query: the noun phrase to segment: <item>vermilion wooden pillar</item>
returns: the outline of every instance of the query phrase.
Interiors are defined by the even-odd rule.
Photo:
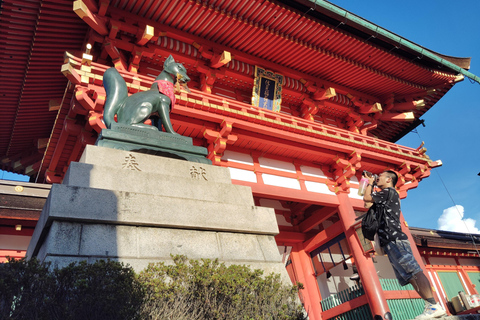
[[[374,319],[384,319],[385,314],[389,311],[388,305],[372,260],[366,257],[355,233],[353,226],[355,222],[355,214],[347,193],[343,192],[339,192],[337,196],[339,200],[339,215],[343,225],[346,238],[348,242],[353,255],[364,290]],[[374,317],[377,315],[381,317]]]
[[[304,284],[305,289],[307,292],[302,295],[304,307],[308,314],[310,320],[317,320],[322,319],[321,314],[321,308],[320,304],[321,298],[318,287],[317,281],[310,256],[303,248],[301,243],[293,246],[291,253],[293,267],[297,278],[296,281]]]
[[[406,223],[402,212],[401,211],[400,218],[401,226],[402,230],[407,236],[411,246],[412,252],[415,258],[424,272],[425,275],[429,281],[432,288],[433,293],[436,300],[437,301],[441,302],[442,305],[447,309],[443,298],[440,293],[436,291],[434,287],[432,285],[432,280],[429,276],[428,271],[424,263],[420,253],[416,244]]]
[[[416,247],[415,241],[412,236],[410,231],[407,226],[402,211],[400,214],[400,221],[402,230],[407,236],[411,246],[413,255],[419,264],[421,268],[425,271],[426,269],[419,251],[417,245]]]

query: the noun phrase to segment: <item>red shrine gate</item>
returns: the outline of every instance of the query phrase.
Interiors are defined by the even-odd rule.
[[[428,176],[432,167],[438,165],[423,154],[423,150],[417,150],[400,146],[360,134],[299,118],[256,108],[244,103],[202,92],[192,88],[192,94],[181,93],[172,112],[175,129],[184,135],[186,131],[199,142],[203,138],[209,150],[209,157],[215,165],[230,167],[233,182],[251,187],[258,206],[282,206],[278,212],[281,233],[276,237],[277,245],[284,247],[291,247],[290,260],[295,281],[302,282],[306,286],[301,298],[312,318],[323,313],[319,303],[321,298],[317,282],[318,271],[314,270],[311,252],[335,237],[343,234],[348,244],[348,256],[353,258],[361,278],[370,280],[362,282],[366,293],[362,303],[370,303],[374,313],[387,312],[386,298],[383,292],[371,258],[366,253],[353,225],[358,224],[356,211],[363,211],[363,202],[357,194],[359,178],[363,169],[376,172],[386,169],[396,170],[400,176],[398,190],[403,197],[409,189],[417,186],[419,180]],[[85,124],[98,132],[104,127],[101,117],[101,109],[105,94],[100,79],[107,67],[67,54],[66,63],[61,69],[74,86],[74,98],[66,118],[72,119],[84,114],[89,121]],[[126,73],[122,75],[129,80],[131,91],[145,90],[153,78]],[[58,140],[57,148],[79,133],[90,133],[67,119],[65,123],[73,126],[62,132]],[[72,156],[81,150],[83,134],[79,134]],[[47,170],[47,179],[52,178]],[[134,78],[138,79],[135,87]]]
[[[421,122],[419,118],[464,76],[474,76],[447,60],[441,60],[442,70],[437,70],[436,52],[424,52],[425,59],[418,62],[409,58],[419,50],[406,39],[393,40],[393,35],[383,28],[384,36],[371,37],[375,26],[357,17],[338,20],[339,9],[300,1],[293,3],[230,0],[221,2],[167,1],[108,1],[78,0],[73,3],[74,16],[83,19],[71,20],[81,33],[89,25],[83,44],[77,41],[77,50],[65,53],[61,71],[68,81],[60,99],[50,101],[51,110],[57,112],[48,143],[34,152],[43,152],[43,158],[9,155],[2,158],[10,171],[18,159],[16,170],[36,177],[37,182],[60,183],[70,162],[78,160],[86,144],[92,144],[104,126],[102,116],[105,94],[102,84],[103,72],[113,64],[126,80],[130,94],[148,89],[169,54],[185,65],[192,80],[190,84],[191,93],[179,92],[171,113],[172,123],[176,132],[193,138],[194,144],[207,147],[213,164],[230,168],[233,183],[250,186],[257,205],[275,208],[280,232],[275,238],[293,280],[305,284],[300,296],[311,319],[328,319],[368,304],[372,315],[383,315],[389,310],[387,300],[418,296],[413,291],[389,293],[383,290],[370,252],[372,247],[357,234],[358,216],[364,211],[362,198],[357,195],[358,181],[363,170],[378,173],[388,168],[399,174],[397,189],[402,199],[441,162],[430,160],[422,147],[414,149],[392,143]],[[326,308],[321,302],[329,292],[324,284],[324,278],[332,268],[347,261],[353,262],[362,281],[364,294],[337,308]],[[61,24],[59,9],[72,16],[71,4],[46,1],[42,12],[47,20],[56,15],[56,21]],[[259,103],[268,81],[282,93],[272,93],[272,106],[266,109]],[[457,63],[465,66],[467,62],[458,58]],[[409,44],[401,48],[396,46],[401,42]],[[414,248],[416,257],[421,261],[418,251]],[[405,223],[404,230],[411,237]]]

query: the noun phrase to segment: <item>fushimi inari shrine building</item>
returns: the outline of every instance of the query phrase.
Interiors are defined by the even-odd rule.
[[[212,164],[229,168],[233,184],[250,186],[257,206],[274,208],[280,232],[275,238],[292,281],[304,283],[301,299],[311,319],[329,319],[345,313],[385,314],[392,307],[391,300],[419,299],[414,290],[386,289],[379,260],[371,256],[372,246],[361,237],[358,217],[365,211],[361,197],[357,193],[362,170],[378,173],[389,168],[399,174],[397,189],[402,199],[442,162],[428,158],[425,147],[405,147],[394,143],[422,123],[421,117],[458,82],[466,77],[478,82],[479,78],[468,72],[470,59],[445,56],[431,51],[323,0],[249,0],[196,1],[180,0],[31,0],[4,0],[1,4],[0,62],[2,69],[0,76],[0,161],[2,170],[28,175],[35,184],[61,183],[71,161],[78,161],[86,144],[94,144],[104,125],[102,118],[105,99],[102,77],[106,69],[114,65],[126,81],[130,94],[148,89],[169,55],[184,65],[190,78],[190,93],[179,91],[170,115],[175,132],[193,139],[194,145],[206,147]],[[349,302],[340,297],[328,301],[330,295],[349,288]],[[1,219],[27,222],[32,218],[3,215]],[[354,287],[359,281],[349,279],[357,269],[363,288]],[[414,239],[404,222],[403,227],[414,244]],[[419,250],[414,246],[415,255],[422,262]],[[436,290],[437,297],[442,299],[441,290]],[[394,278],[392,271],[385,278]]]

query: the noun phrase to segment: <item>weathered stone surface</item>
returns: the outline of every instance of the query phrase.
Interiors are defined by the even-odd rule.
[[[278,228],[274,214],[271,209],[267,208],[210,201],[186,198],[166,197],[158,195],[145,194],[132,192],[77,187],[61,185],[54,185],[48,199],[47,204],[37,225],[49,226],[47,221],[61,220],[91,222],[111,224],[136,225],[207,230],[213,230],[254,234],[264,234],[273,235],[278,234]],[[39,228],[34,233],[32,242],[36,239]]]
[[[79,255],[79,245],[82,232],[81,231],[82,225],[76,223],[60,222],[56,222],[50,225],[49,232],[44,234],[45,238],[43,242],[44,246],[41,247],[36,257],[40,260],[44,260],[47,255],[55,254],[56,255],[75,256]]]
[[[137,172],[149,173],[175,177],[192,178],[196,171],[199,173],[196,179],[200,180],[204,179],[201,168],[205,169],[205,176],[210,183],[231,183],[230,172],[225,168],[216,166],[160,157],[134,152],[112,149],[89,145],[87,145],[79,161],[81,163],[86,163],[103,167],[113,168],[118,170],[114,176],[122,174],[129,170]]]
[[[93,188],[149,194],[154,194],[159,196],[188,198],[209,201],[220,201],[224,203],[247,205],[254,205],[250,187],[234,185],[229,182],[227,183],[220,182],[212,183],[209,180],[192,178],[190,174],[178,176],[156,173],[149,173],[127,170],[119,170],[115,168],[81,163],[72,162],[66,174],[63,184],[70,186]],[[208,178],[209,169],[206,173],[206,178]]]
[[[53,185],[27,251],[27,258],[36,256],[41,260],[51,262],[54,266],[63,267],[74,261],[86,260],[92,262],[98,259],[113,259],[130,265],[137,271],[143,270],[150,262],[172,262],[171,255],[181,254],[193,259],[216,259],[227,264],[243,264],[269,272],[280,273],[285,282],[289,280],[274,239],[279,230],[273,209],[254,206],[253,198],[249,187],[231,185],[228,169],[196,163],[92,146],[87,146],[80,163],[72,163],[62,185]],[[192,175],[192,165],[198,171]]]

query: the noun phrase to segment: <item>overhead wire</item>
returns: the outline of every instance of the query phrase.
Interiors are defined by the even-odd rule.
[[[480,257],[480,253],[477,245],[473,236],[473,235],[464,219],[462,214],[458,208],[458,206],[455,201],[452,195],[447,187],[438,170],[434,170],[437,175],[451,200],[454,205],[455,209],[459,215],[461,220],[464,224],[467,231],[467,233],[470,237],[472,241],[472,243],[478,256]],[[415,129],[410,132],[416,133],[421,141],[423,142],[424,141],[421,137],[417,129]]]

